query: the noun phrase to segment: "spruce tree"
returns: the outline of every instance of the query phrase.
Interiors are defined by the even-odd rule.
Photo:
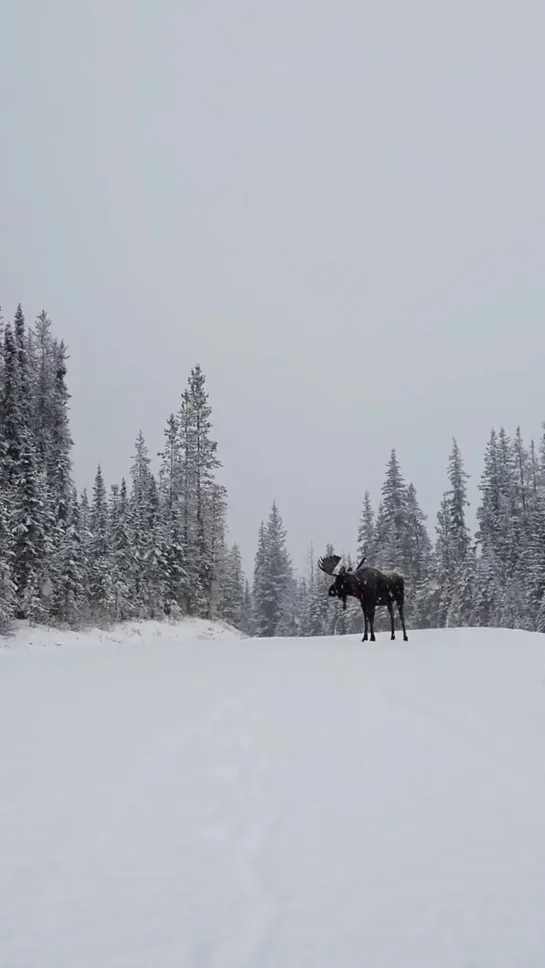
[[[244,585],[244,593],[242,607],[240,628],[243,633],[249,636],[253,636],[254,632],[253,621],[253,611],[250,585],[247,578]]]
[[[267,575],[265,609],[267,620],[267,635],[274,635],[279,624],[283,611],[286,607],[286,599],[290,596],[292,591],[291,587],[293,575],[291,561],[287,548],[286,533],[282,519],[275,501],[273,502],[266,530],[266,565]]]
[[[156,538],[155,529],[151,527],[152,513],[150,505],[151,482],[150,459],[147,445],[141,430],[137,435],[131,469],[132,487],[130,499],[130,521],[132,556],[132,568],[130,590],[136,616],[140,618],[149,617],[149,591],[148,587],[149,567],[149,560],[151,549]]]
[[[178,421],[172,413],[168,419],[164,434],[165,440],[164,449],[160,454],[159,488],[161,507],[163,542],[164,582],[164,611],[172,618],[178,617],[186,602],[186,588],[187,576],[184,546],[184,498],[182,468],[182,452]]]
[[[57,531],[56,553],[52,561],[53,587],[50,614],[54,622],[65,622],[74,628],[87,618],[87,563],[84,548],[84,538],[81,527],[80,510],[76,490],[72,489],[70,500],[64,516],[62,531]]]
[[[432,546],[427,527],[427,518],[420,507],[415,486],[411,483],[407,486],[406,499],[406,511],[407,515],[403,554],[405,582],[407,599],[406,616],[408,622],[414,627],[420,623],[418,608],[423,602],[432,563]]]
[[[364,496],[361,516],[358,530],[357,541],[357,545],[358,563],[364,556],[368,565],[372,565],[376,556],[376,538],[374,516],[369,491],[366,490]]]
[[[216,480],[216,470],[222,466],[217,456],[217,443],[212,439],[211,409],[203,370],[197,365],[191,371],[186,389],[183,394],[178,419],[181,461],[180,466],[182,512],[181,517],[181,534],[186,576],[184,583],[185,606],[189,613],[209,617],[214,606],[214,599],[219,585],[225,529],[225,491]]]
[[[267,540],[265,524],[261,521],[258,533],[257,549],[255,557],[253,583],[252,602],[252,625],[255,635],[259,637],[269,634],[267,630],[269,626],[267,612],[268,593],[267,588],[268,572],[267,549]]]
[[[0,634],[5,633],[8,629],[15,613],[17,602],[17,590],[12,577],[13,557],[13,545],[12,536],[9,524],[9,506],[5,496],[0,490]]]
[[[309,616],[308,635],[313,636],[321,636],[329,633],[332,622],[330,607],[332,600],[328,598],[327,589],[332,579],[319,570],[315,570],[309,591],[310,602],[309,607]],[[333,544],[327,544],[324,554],[325,558],[334,553]]]
[[[133,616],[133,604],[131,600],[131,589],[133,557],[132,540],[130,525],[129,502],[126,482],[123,478],[120,486],[112,485],[108,513],[109,547],[111,569],[111,590],[114,616],[116,621],[125,621]]]
[[[221,598],[219,605],[219,613],[224,620],[238,629],[242,629],[244,603],[245,585],[241,554],[239,546],[235,542],[226,554],[224,579],[222,583]]]
[[[21,459],[24,431],[24,418],[21,403],[16,346],[11,325],[7,323],[4,331],[3,372],[3,388],[0,413],[0,446],[3,493],[10,493],[18,486],[21,475]]]
[[[93,500],[89,516],[90,533],[89,548],[89,562],[88,585],[89,601],[92,614],[96,619],[110,621],[113,616],[113,600],[111,576],[111,561],[109,545],[108,506],[105,486],[101,466],[98,465],[93,488]]]
[[[407,489],[400,467],[395,450],[392,450],[386,472],[385,480],[381,490],[381,500],[376,525],[377,566],[385,570],[404,570],[404,541],[408,527],[407,514]]]
[[[195,489],[193,503],[195,516],[194,527],[194,552],[196,556],[196,585],[195,589],[198,613],[205,617],[209,617],[212,591],[216,576],[215,543],[221,541],[223,493],[216,487],[215,472],[221,465],[217,455],[217,444],[211,437],[211,409],[205,384],[205,378],[199,364],[191,370],[188,386],[193,439],[191,447],[194,462],[193,475]]]

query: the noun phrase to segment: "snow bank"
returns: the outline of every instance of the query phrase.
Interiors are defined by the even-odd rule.
[[[309,640],[241,640],[200,623],[175,629],[152,625],[129,625],[123,633],[85,633],[94,648],[0,648],[0,965],[12,968],[236,968],[528,968],[545,964],[545,637],[522,632],[475,630],[410,633],[409,644],[380,635],[376,643],[361,644],[359,636]],[[32,629],[33,645],[46,644],[43,635]],[[73,641],[54,632],[53,644]]]
[[[207,639],[239,639],[245,637],[240,631],[222,621],[209,621],[197,618],[186,618],[177,622],[157,621],[148,620],[120,623],[109,629],[86,628],[79,631],[65,630],[47,626],[32,626],[25,622],[16,622],[12,632],[6,636],[0,636],[0,648],[23,649],[65,646],[90,646],[100,644],[127,644],[144,641],[151,643],[157,640],[183,642]]]

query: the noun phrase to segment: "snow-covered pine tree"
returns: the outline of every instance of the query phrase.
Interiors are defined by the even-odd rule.
[[[463,458],[456,440],[453,438],[453,445],[448,464],[448,476],[450,487],[445,495],[449,549],[449,572],[443,576],[442,601],[447,610],[446,622],[449,626],[460,625],[467,625],[473,613],[473,585],[466,580],[469,565],[467,561],[471,543],[470,532],[466,522],[465,509],[470,505],[467,496],[467,481],[469,477],[464,468]]]
[[[133,564],[132,538],[130,524],[129,502],[126,481],[123,477],[120,486],[112,485],[110,496],[108,512],[108,523],[111,570],[111,591],[113,603],[114,621],[125,621],[133,616],[133,605],[131,599],[131,587]]]
[[[88,591],[91,614],[95,621],[111,621],[113,614],[113,600],[111,574],[111,561],[109,544],[108,507],[106,491],[101,466],[98,465],[93,488],[93,500],[89,517],[90,533],[89,548]]]
[[[164,546],[163,554],[164,566],[164,612],[172,618],[180,617],[185,604],[185,586],[187,575],[185,562],[183,534],[184,524],[184,514],[182,476],[182,456],[178,421],[173,413],[168,419],[164,434],[165,439],[164,450],[158,455],[161,459],[159,474],[159,489],[161,505],[162,526]]]
[[[153,491],[149,452],[143,433],[140,431],[137,436],[131,470],[132,488],[130,499],[130,524],[132,555],[132,567],[130,593],[136,615],[140,618],[149,618],[152,605],[150,600],[151,562],[157,538],[157,524],[151,502]]]
[[[515,612],[511,607],[511,620],[517,621],[517,626],[529,630],[534,628],[535,618],[535,611],[531,589],[533,575],[532,550],[534,546],[533,526],[535,522],[535,511],[537,503],[537,477],[533,479],[537,469],[532,463],[532,455],[525,447],[520,427],[518,425],[512,445],[512,459],[513,477],[511,513],[509,535],[510,583],[512,587],[511,598],[515,604]]]
[[[204,612],[204,617],[212,618],[216,615],[223,594],[222,590],[226,577],[226,560],[227,554],[226,537],[227,527],[226,523],[227,507],[226,489],[214,481],[210,492],[206,514],[207,522],[206,530],[208,538],[207,542],[210,564],[209,568],[210,582],[209,597]]]
[[[24,418],[21,406],[16,345],[11,324],[7,323],[4,330],[3,363],[3,391],[1,400],[0,421],[0,444],[2,481],[4,494],[11,494],[17,486],[21,471],[21,455],[24,426]]]
[[[67,350],[62,341],[54,346],[54,370],[50,404],[50,436],[47,457],[46,470],[49,489],[51,495],[54,519],[56,523],[61,525],[68,520],[73,504],[73,489],[71,452],[73,445],[69,424],[69,403],[70,395],[66,385],[67,361]]]
[[[9,506],[5,496],[0,489],[0,634],[4,633],[9,629],[11,621],[15,613],[17,602],[16,586],[12,578],[13,554],[13,543],[9,525]]]
[[[267,602],[267,545],[265,523],[261,521],[258,532],[258,536],[254,567],[252,598],[252,626],[254,635],[261,637],[268,635]]]
[[[275,500],[273,501],[267,525],[261,523],[258,538],[258,545],[255,562],[253,598],[255,634],[268,637],[278,634],[283,611],[292,608],[289,600],[293,593],[293,575],[291,562],[286,543],[286,532]]]
[[[38,622],[47,616],[48,600],[52,591],[48,565],[51,561],[51,539],[53,524],[49,514],[49,504],[45,471],[39,470],[33,440],[29,431],[25,429],[22,435],[18,485],[11,501],[14,560],[13,565],[13,576],[17,591],[19,615],[33,622]]]
[[[407,499],[407,486],[401,471],[395,450],[392,450],[388,462],[375,524],[375,542],[376,552],[374,565],[383,571],[396,571],[409,578],[409,565],[405,555],[410,527],[409,523]],[[379,608],[376,613],[375,630],[384,630],[389,628],[389,618],[385,609]],[[409,615],[413,598],[407,588],[407,615]]]
[[[430,538],[427,528],[427,517],[420,507],[416,490],[414,484],[410,483],[407,488],[406,495],[406,530],[404,537],[403,559],[404,565],[406,612],[406,620],[413,627],[419,627],[418,607],[421,600],[421,594],[428,580],[432,558],[432,547]]]
[[[221,590],[221,598],[218,609],[219,613],[224,620],[238,629],[242,629],[245,586],[241,552],[239,547],[235,542],[227,552],[225,560],[225,570]]]
[[[245,580],[244,591],[240,628],[242,632],[249,636],[253,636],[254,632],[253,625],[253,611],[250,585],[248,579]]]
[[[50,568],[52,575],[52,593],[50,605],[50,616],[54,622],[66,622],[73,628],[86,619],[88,606],[87,595],[87,561],[85,556],[83,535],[81,530],[80,511],[76,489],[72,488],[69,506],[65,508],[61,531],[58,524],[56,531],[57,537],[56,552],[51,561]]]
[[[307,635],[309,610],[309,589],[307,581],[304,575],[296,579],[295,609],[294,614],[294,627],[295,631],[292,634],[302,637]]]
[[[48,317],[46,312],[42,311],[36,320],[33,331],[33,413],[33,422],[37,448],[41,460],[46,463],[49,450],[52,418],[52,405],[54,374],[55,344],[51,330],[51,321]]]
[[[428,587],[426,597],[426,604],[428,611],[435,611],[435,626],[441,628],[447,625],[448,610],[452,599],[452,592],[451,583],[455,568],[455,561],[452,546],[450,507],[447,493],[442,498],[439,510],[437,514],[435,556],[435,579],[432,587],[428,579]]]
[[[283,521],[275,501],[273,501],[266,530],[267,567],[266,610],[268,626],[268,635],[275,635],[283,611],[287,606],[287,599],[291,602],[293,591],[293,573],[291,561],[287,548],[287,536]]]
[[[197,600],[196,589],[198,572],[197,567],[195,516],[195,493],[196,489],[195,474],[196,451],[193,413],[189,390],[187,387],[182,394],[179,412],[177,420],[179,439],[180,461],[180,496],[181,512],[180,517],[181,543],[184,566],[184,574],[181,584],[181,590],[183,598],[182,605],[183,612],[190,615],[197,612]]]
[[[31,380],[26,326],[23,311],[19,302],[14,319],[14,337],[16,348],[17,363],[16,368],[18,389],[19,405],[23,425],[25,429],[31,430]]]
[[[153,474],[150,474],[148,490],[149,514],[148,522],[149,534],[149,541],[146,572],[146,588],[147,602],[146,613],[149,618],[156,619],[164,618],[165,586],[165,576],[164,539],[157,482]]]
[[[501,562],[498,556],[498,543],[500,510],[502,503],[500,488],[498,446],[498,434],[493,428],[485,450],[483,470],[479,486],[481,501],[477,511],[478,531],[476,535],[479,549],[478,582],[476,586],[474,607],[476,624],[484,626],[494,625],[496,604],[501,582]]]
[[[9,526],[13,541],[13,563],[12,574],[17,590],[17,613],[36,622],[47,614],[47,606],[43,598],[51,592],[47,564],[51,554],[52,547],[49,497],[44,473],[40,465],[31,420],[31,383],[27,336],[23,312],[19,304],[15,315],[14,332],[9,324],[4,331],[4,387],[1,418],[2,488],[5,493],[10,516]]]
[[[332,617],[333,606],[330,607],[332,601],[328,596],[327,591],[332,579],[318,569],[310,572],[309,583],[309,613],[308,636],[320,636],[328,634],[334,621]],[[334,554],[333,544],[328,543],[325,549],[324,558]]]
[[[67,558],[74,554],[79,555],[81,548],[80,536],[76,531],[79,521],[79,509],[74,501],[71,453],[73,442],[70,434],[68,404],[70,396],[66,386],[66,348],[62,342],[53,344],[53,371],[47,409],[49,423],[46,439],[46,449],[41,459],[46,477],[48,509],[52,529],[51,538],[51,558],[50,577],[54,585],[59,580],[65,591],[53,596],[59,608],[59,602],[65,601],[71,614],[57,616],[57,620],[64,619],[72,624],[79,621],[82,613],[81,602],[75,598],[75,585],[71,592],[67,590],[72,581],[79,583],[80,577],[59,576],[57,565],[62,560],[62,568],[69,567]]]
[[[217,552],[223,546],[225,529],[225,491],[216,480],[216,470],[222,466],[217,456],[217,443],[212,438],[211,408],[204,375],[200,366],[196,365],[190,373],[187,387],[182,396],[178,420],[181,461],[182,543],[186,576],[184,583],[184,598],[187,613],[208,616],[214,605],[213,598],[218,585],[222,554]]]
[[[407,489],[400,467],[395,450],[392,450],[387,467],[385,479],[381,491],[381,500],[377,517],[375,533],[376,537],[376,566],[384,570],[398,570],[403,572],[405,564],[404,557],[404,547],[405,537],[408,529],[407,512]]]
[[[531,584],[529,563],[522,554],[523,545],[522,536],[528,525],[524,525],[524,517],[515,449],[503,426],[497,434],[492,430],[485,454],[485,464],[480,486],[481,494],[481,504],[477,513],[479,524],[478,540],[480,551],[479,573],[480,577],[477,593],[477,615],[482,624],[510,627],[521,627],[530,623],[530,605],[527,592]]]
[[[209,617],[213,587],[216,576],[216,567],[214,546],[220,539],[223,494],[216,488],[215,471],[222,466],[217,456],[217,443],[211,437],[211,408],[204,375],[198,363],[192,370],[188,382],[189,397],[193,439],[191,449],[193,456],[193,476],[195,490],[193,504],[195,516],[194,527],[194,553],[196,557],[196,584],[195,591],[198,613],[205,617]]]
[[[545,423],[542,428],[542,435],[539,448],[539,456],[534,453],[532,464],[533,472],[533,479],[529,526],[529,535],[527,547],[525,554],[527,569],[527,601],[531,625],[536,631],[545,632]]]
[[[451,489],[447,492],[449,509],[451,544],[455,567],[459,563],[463,563],[470,547],[470,535],[465,516],[465,508],[469,506],[469,502],[467,498],[467,481],[469,477],[464,468],[463,459],[456,440],[454,438],[453,445],[448,464],[448,477]]]
[[[376,534],[374,516],[369,490],[365,490],[357,538],[357,547],[358,563],[365,555],[366,565],[373,565],[377,553],[376,542]]]

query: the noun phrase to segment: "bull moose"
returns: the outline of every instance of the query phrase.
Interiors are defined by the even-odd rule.
[[[364,617],[365,627],[362,641],[368,641],[368,633],[370,629],[370,641],[375,641],[374,620],[376,607],[384,606],[388,608],[391,625],[391,640],[395,639],[393,603],[397,605],[402,626],[404,641],[408,641],[404,618],[404,577],[395,572],[384,573],[375,568],[364,565],[365,557],[358,565],[354,572],[342,565],[328,591],[329,597],[338,597],[343,603],[343,608],[346,609],[346,601],[349,596],[359,599]],[[319,559],[318,566],[322,572],[333,577],[342,556],[333,554]]]

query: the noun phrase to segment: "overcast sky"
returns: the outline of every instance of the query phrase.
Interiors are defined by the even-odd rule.
[[[361,500],[367,486],[376,503],[391,447],[397,449],[403,472],[415,485],[433,526],[452,438],[456,435],[476,487],[486,440],[493,424],[537,436],[545,411],[545,57],[545,8],[540,0],[350,0],[215,0],[18,0],[0,5],[0,303],[9,318],[20,300],[30,320],[44,307],[70,347],[69,380],[77,482],[90,486],[99,460],[109,484],[128,472],[136,432],[142,427],[153,454],[160,449],[167,415],[176,409],[191,366],[200,361],[207,377],[229,502],[231,532],[251,562],[259,523],[276,497],[298,565],[310,540],[354,551]]]

